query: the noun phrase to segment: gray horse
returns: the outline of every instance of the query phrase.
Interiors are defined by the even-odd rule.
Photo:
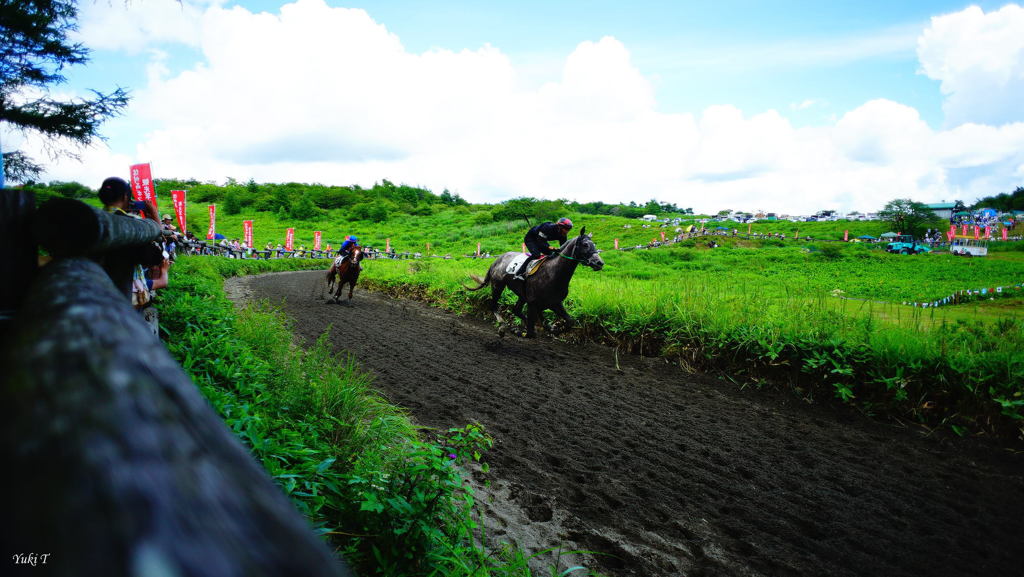
[[[506,286],[519,297],[512,312],[525,323],[525,337],[530,338],[536,337],[535,324],[542,319],[544,310],[552,310],[570,326],[574,323],[562,304],[567,295],[570,281],[578,265],[582,263],[596,271],[601,270],[605,266],[591,235],[586,235],[584,226],[579,235],[568,240],[555,255],[549,256],[537,272],[522,281],[514,279],[514,275],[505,272],[509,264],[519,253],[510,251],[499,256],[491,266],[483,279],[475,275],[470,275],[479,286],[465,288],[472,291],[479,290],[490,284],[492,288],[491,309],[503,330],[505,321],[498,310],[499,300]],[[523,316],[523,308],[528,304],[527,315]]]

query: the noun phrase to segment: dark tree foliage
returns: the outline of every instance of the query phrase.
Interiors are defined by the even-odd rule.
[[[77,5],[74,0],[0,0],[0,122],[9,124],[26,133],[38,133],[44,137],[53,157],[64,155],[77,159],[77,153],[58,147],[63,141],[84,147],[103,137],[97,132],[102,121],[118,114],[128,103],[127,93],[120,88],[106,94],[94,90],[92,99],[59,100],[49,96],[49,87],[65,83],[64,68],[88,62],[89,51],[82,44],[69,42],[67,33],[76,29]],[[43,171],[41,166],[19,151],[3,152],[4,174],[19,182],[36,177]]]
[[[546,200],[527,197],[523,197],[509,200],[499,204],[492,212],[493,218],[497,221],[526,220],[531,226],[547,220],[555,220],[559,218],[570,210],[565,200]]]
[[[37,163],[20,151],[11,151],[13,152],[3,153],[2,158],[3,176],[12,181],[26,183],[39,176],[43,171],[43,166]],[[0,183],[2,183],[3,178],[0,178]]]
[[[982,198],[975,203],[972,208],[976,209],[983,208],[992,208],[1001,212],[1020,211],[1024,211],[1024,187],[1019,186],[1011,193],[1001,193],[995,196]]]
[[[878,213],[881,219],[889,222],[895,231],[907,234],[920,235],[926,228],[937,227],[941,225],[938,218],[925,204],[908,199],[896,199],[886,204],[884,208]]]

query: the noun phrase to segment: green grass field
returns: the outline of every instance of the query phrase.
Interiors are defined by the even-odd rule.
[[[574,280],[566,307],[582,322],[579,334],[633,350],[668,356],[690,368],[728,370],[731,376],[753,382],[784,381],[810,396],[835,398],[876,411],[892,412],[931,424],[949,424],[959,430],[1017,432],[1024,416],[1024,317],[1020,284],[1024,282],[1024,251],[1019,243],[994,243],[989,257],[967,259],[940,252],[914,256],[886,254],[878,244],[840,243],[843,234],[876,236],[887,229],[883,222],[756,223],[739,227],[740,236],[714,236],[722,246],[710,250],[704,237],[647,250],[612,250],[617,238],[621,247],[631,247],[674,235],[676,226],[663,227],[621,217],[570,214],[579,229],[591,232],[608,266],[599,273],[582,269]],[[296,243],[311,247],[314,229],[324,231],[324,241],[337,245],[346,233],[358,235],[363,245],[384,248],[386,238],[398,252],[421,252],[425,257],[415,261],[368,261],[363,281],[397,293],[418,296],[459,311],[482,312],[485,294],[462,291],[470,273],[483,274],[490,261],[461,258],[480,249],[493,254],[520,249],[526,221],[494,222],[487,206],[443,207],[427,216],[395,215],[383,223],[347,220],[343,210],[333,210],[316,222],[284,221],[271,212],[219,216],[218,230],[230,237],[241,236],[241,220],[254,219],[256,245],[283,242],[286,227],[296,228]],[[206,232],[205,206],[190,209],[191,226]],[[783,233],[787,240],[746,238],[744,227],[756,234]],[[923,308],[902,303],[934,303],[954,296],[958,304]],[[964,294],[985,289],[988,294]]]

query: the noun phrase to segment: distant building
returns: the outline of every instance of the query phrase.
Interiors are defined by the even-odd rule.
[[[655,221],[657,218],[657,216],[652,214],[642,215],[642,220],[646,221],[651,222]]]
[[[937,217],[947,221],[951,221],[953,215],[953,211],[956,205],[951,202],[942,202],[938,203],[926,204],[925,206],[934,213]]]

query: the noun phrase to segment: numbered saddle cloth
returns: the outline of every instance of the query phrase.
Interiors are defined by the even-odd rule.
[[[505,271],[507,274],[514,275],[520,268],[523,263],[529,259],[530,254],[520,254],[513,258],[511,262],[507,266]],[[533,260],[527,268],[525,274],[527,276],[534,274],[539,267],[540,263],[544,261],[544,257]]]

